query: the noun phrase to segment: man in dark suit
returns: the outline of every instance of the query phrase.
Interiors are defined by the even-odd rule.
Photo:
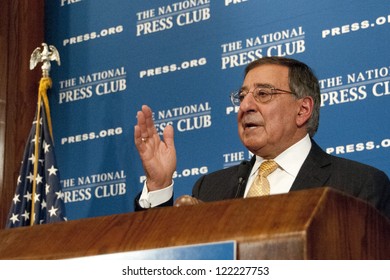
[[[257,196],[259,191],[269,195],[310,188],[328,186],[369,202],[390,219],[390,181],[385,173],[375,168],[356,162],[328,155],[312,139],[318,128],[320,104],[320,91],[317,79],[310,68],[303,63],[293,59],[277,57],[265,57],[252,62],[245,68],[245,77],[241,89],[231,95],[232,104],[239,106],[238,117],[238,131],[241,141],[254,155],[251,161],[203,176],[196,183],[193,189],[193,196],[205,202],[242,197]],[[136,210],[159,206],[172,205],[173,197],[173,183],[172,176],[176,168],[176,155],[173,136],[173,128],[169,125],[163,132],[162,142],[154,126],[151,109],[144,105],[137,115],[138,122],[134,131],[135,143],[140,155],[147,178],[142,192],[136,199]],[[267,174],[261,173],[268,169]]]

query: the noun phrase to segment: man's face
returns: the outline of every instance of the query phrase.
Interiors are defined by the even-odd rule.
[[[291,92],[288,81],[288,68],[284,66],[270,64],[259,66],[249,71],[246,76],[243,83],[242,88],[250,91],[241,102],[238,114],[238,130],[240,138],[243,143],[251,152],[264,158],[274,158],[303,137],[307,133],[298,120],[301,109],[301,99],[296,99],[294,95],[290,94],[275,94],[269,102],[265,103],[261,103],[255,100],[252,93],[253,89],[259,84],[266,85]]]

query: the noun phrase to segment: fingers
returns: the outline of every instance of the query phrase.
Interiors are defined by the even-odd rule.
[[[148,137],[158,136],[157,133],[154,123],[153,118],[153,113],[151,109],[147,105],[143,105],[142,108],[142,113],[144,114],[145,122],[145,127],[146,131],[144,135],[143,133],[143,138],[145,134]]]
[[[142,106],[142,111],[138,111],[137,113],[138,125],[140,129],[141,135],[141,137],[145,137],[143,138],[149,137],[148,131],[148,127],[146,126],[150,125],[150,120],[151,116],[150,107],[149,109],[146,105]]]
[[[135,143],[138,148],[143,144],[145,144],[149,141],[154,141],[155,144],[160,142],[160,138],[157,132],[153,119],[153,113],[151,109],[147,105],[143,105],[141,111],[137,111],[137,123],[134,127],[134,139]],[[174,148],[174,132],[172,126],[168,125],[164,130],[163,134],[163,138],[166,145],[170,147]]]
[[[134,128],[134,141],[137,148],[139,148],[142,143],[143,143],[141,135],[141,130],[139,126],[140,125],[135,125]]]
[[[154,123],[152,117],[152,112],[150,108],[148,106],[144,105],[143,107],[142,105],[142,110],[137,112],[137,123],[134,128],[134,138],[135,142],[137,145],[142,144],[143,140],[150,138],[153,134]]]
[[[163,133],[163,138],[165,143],[168,147],[169,148],[173,148],[174,150],[174,130],[172,126],[171,125],[167,125],[164,130]]]

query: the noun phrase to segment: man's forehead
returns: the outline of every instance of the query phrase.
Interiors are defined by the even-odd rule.
[[[248,71],[247,75],[252,72],[275,72],[288,73],[289,68],[288,67],[284,65],[274,64],[261,64]]]
[[[280,65],[267,64],[265,65],[261,65],[254,68],[249,71],[245,77],[243,82],[243,86],[250,87],[259,84],[269,85],[274,86],[284,84],[288,84],[288,67]]]

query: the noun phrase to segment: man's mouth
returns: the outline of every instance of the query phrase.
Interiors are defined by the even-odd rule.
[[[246,129],[250,129],[255,128],[258,126],[252,123],[248,123],[244,125],[245,130]]]
[[[246,129],[251,129],[256,128],[262,125],[258,124],[260,123],[249,121],[247,121],[243,123],[243,128]]]

